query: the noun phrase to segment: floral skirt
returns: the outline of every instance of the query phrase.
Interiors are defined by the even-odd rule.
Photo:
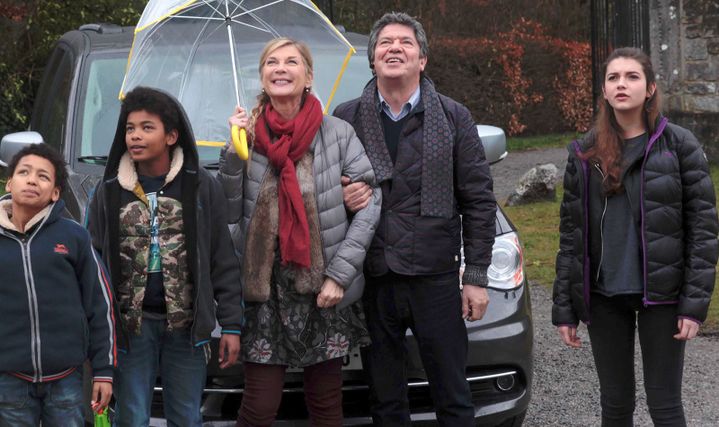
[[[317,294],[298,294],[295,289],[292,270],[281,266],[279,256],[276,256],[273,267],[270,298],[264,303],[245,303],[245,324],[241,338],[242,344],[241,349],[243,360],[255,363],[285,365],[300,368],[347,355],[354,346],[368,346],[370,341],[362,306],[360,301],[339,310],[335,307],[319,308],[316,303]]]

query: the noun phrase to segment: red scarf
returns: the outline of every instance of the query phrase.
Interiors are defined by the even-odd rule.
[[[283,121],[275,109],[268,102],[263,113],[258,117],[255,127],[255,150],[268,158],[270,163],[279,174],[278,200],[279,208],[279,245],[283,266],[292,263],[304,268],[310,268],[310,247],[309,226],[302,196],[296,174],[295,164],[305,154],[319,129],[323,118],[320,102],[312,95],[308,94],[298,114],[292,120]],[[271,143],[268,128],[279,138]]]

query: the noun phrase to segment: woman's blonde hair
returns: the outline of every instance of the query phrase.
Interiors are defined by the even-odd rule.
[[[261,76],[266,61],[270,54],[278,49],[288,46],[293,46],[299,51],[306,70],[308,79],[313,75],[313,60],[309,48],[305,43],[288,38],[280,37],[269,41],[265,46],[261,54],[258,69]],[[270,98],[263,89],[261,93],[257,96],[257,103],[251,111],[247,132],[249,132],[250,140],[254,140],[255,126],[257,120],[267,104],[270,102]]]

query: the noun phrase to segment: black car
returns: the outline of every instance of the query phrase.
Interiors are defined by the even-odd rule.
[[[69,187],[64,196],[68,215],[82,222],[90,195],[102,174],[107,154],[114,135],[119,109],[118,96],[133,35],[133,28],[104,24],[90,24],[62,35],[50,57],[34,105],[29,131],[6,135],[0,144],[0,166],[8,162],[14,153],[27,144],[45,142],[64,153],[70,174]],[[466,374],[471,387],[477,423],[483,425],[520,426],[531,397],[533,334],[529,290],[524,272],[522,248],[515,228],[502,210],[498,208],[496,219],[496,239],[489,274],[490,305],[482,321],[468,323],[469,350]],[[209,425],[223,425],[235,418],[242,394],[242,366],[221,371],[214,360],[209,367],[203,412]],[[370,425],[367,387],[357,349],[344,359],[344,411],[346,425]],[[416,424],[433,424],[435,416],[427,382],[415,341],[408,331],[409,360],[408,365],[410,409]],[[359,95],[370,76],[366,56],[367,36],[346,32],[347,39],[356,46],[358,53],[352,57],[333,104],[337,105]],[[301,372],[289,369],[277,425],[306,425],[307,414],[304,407]],[[504,132],[500,128],[478,125],[489,162],[499,161],[506,156]],[[199,147],[201,162],[210,170],[216,169],[220,149],[209,147]],[[162,418],[161,379],[157,383],[155,416]]]

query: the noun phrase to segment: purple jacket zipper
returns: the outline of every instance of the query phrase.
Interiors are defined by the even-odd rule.
[[[648,282],[647,259],[647,248],[645,228],[645,218],[644,195],[645,182],[644,178],[645,170],[645,166],[651,149],[664,130],[668,122],[668,118],[662,118],[656,130],[650,139],[647,145],[642,163],[640,172],[641,176],[640,197],[640,212],[641,230],[642,252],[643,257],[642,261],[643,275],[643,286],[644,290],[643,303],[645,307],[651,305],[675,304],[679,301],[674,301],[658,302],[649,300],[647,286]]]

